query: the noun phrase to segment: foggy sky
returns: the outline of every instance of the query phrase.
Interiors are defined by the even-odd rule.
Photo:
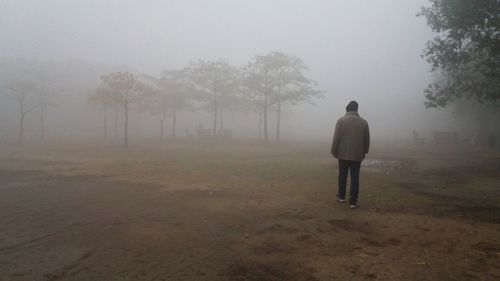
[[[303,105],[284,113],[289,127],[311,136],[329,136],[336,119],[344,113],[345,103],[354,98],[360,103],[360,114],[369,120],[374,135],[404,135],[425,125],[440,123],[428,117],[441,113],[426,110],[423,105],[424,99],[422,91],[430,81],[429,64],[420,57],[426,41],[433,36],[423,17],[415,17],[421,6],[429,5],[427,1],[374,0],[305,0],[301,1],[279,0],[174,0],[165,1],[153,0],[83,0],[77,1],[57,0],[0,0],[0,57],[21,57],[58,60],[75,59],[111,65],[128,65],[142,72],[154,74],[165,68],[180,68],[197,59],[224,59],[237,66],[244,64],[256,54],[265,54],[271,50],[281,51],[300,57],[311,69],[308,75],[319,83],[319,88],[328,92],[325,99],[316,101],[316,106]]]

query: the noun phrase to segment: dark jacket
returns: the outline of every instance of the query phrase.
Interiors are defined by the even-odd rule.
[[[346,115],[338,120],[336,124],[334,135],[332,143],[331,152],[335,158],[353,161],[362,161],[369,150],[370,142],[370,138],[369,127],[367,121],[360,117],[358,113],[354,111],[348,111]]]

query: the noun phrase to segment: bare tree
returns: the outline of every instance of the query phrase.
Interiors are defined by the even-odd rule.
[[[3,71],[7,71],[8,75],[5,77],[11,77],[12,81],[19,80],[13,84],[24,83],[19,81],[30,82],[31,86],[30,95],[32,95],[32,99],[36,99],[37,107],[40,111],[39,119],[40,121],[40,137],[43,141],[45,137],[45,128],[47,108],[52,105],[57,92],[61,91],[62,89],[61,83],[65,83],[65,77],[61,76],[58,69],[60,66],[56,63],[46,61],[30,60],[19,59],[17,60],[6,60],[8,59],[2,61]],[[16,78],[12,80],[12,77]]]
[[[49,62],[43,62],[35,61],[30,64],[31,67],[30,72],[36,82],[36,92],[38,99],[38,107],[40,111],[39,119],[40,123],[40,136],[41,140],[45,140],[46,130],[46,118],[48,107],[54,105],[54,100],[56,97],[58,92],[62,91],[63,86],[60,84],[64,82],[64,78],[59,72],[58,74],[57,66]]]

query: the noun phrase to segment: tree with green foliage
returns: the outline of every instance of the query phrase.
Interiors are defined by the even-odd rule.
[[[257,129],[258,137],[261,138],[263,129],[262,127],[263,113],[263,104],[261,98],[263,91],[263,85],[261,85],[258,73],[256,73],[257,69],[253,69],[251,63],[249,65],[242,67],[241,71],[240,80],[240,85],[239,90],[240,94],[241,110],[246,113],[254,113],[258,115],[258,122]]]
[[[130,104],[139,102],[147,96],[153,93],[152,89],[148,85],[137,78],[134,74],[127,72],[116,72],[101,76],[101,79],[106,86],[112,91],[111,97],[113,101],[117,102],[123,105],[124,113],[124,139],[123,146],[128,147],[128,138],[129,112]]]
[[[500,0],[431,0],[431,6],[422,8],[418,16],[424,16],[432,30],[438,34],[433,40],[427,42],[424,55],[432,66],[432,70],[437,73],[435,81],[429,85],[425,91],[426,107],[444,107],[457,99],[464,98],[480,103],[495,104],[500,97]]]
[[[250,101],[253,101],[261,107],[261,112],[259,112],[259,121],[260,123],[261,113],[263,117],[263,128],[264,142],[268,142],[268,110],[270,98],[272,91],[271,64],[268,57],[264,56],[255,56],[248,64],[245,68],[243,84],[247,95]],[[260,125],[259,127],[259,134],[260,132]]]
[[[171,134],[172,139],[175,139],[178,117],[177,117],[179,110],[192,110],[191,100],[194,98],[192,86],[191,86],[187,76],[185,70],[165,70],[161,72],[160,78],[149,76],[147,76],[148,79],[154,82],[157,94],[150,112],[160,118],[160,138],[163,139],[164,133],[164,122],[169,115],[172,119]]]
[[[306,101],[312,103],[313,98],[319,98],[323,97],[323,92],[316,89],[317,83],[306,77],[304,73],[308,68],[300,58],[280,52],[272,51],[265,55],[260,55],[255,57],[246,68],[246,72],[244,85],[248,93],[258,100],[262,106],[264,131],[264,138],[267,143],[268,139],[268,111],[271,106],[275,106],[277,114],[276,122],[276,141],[280,141],[280,134],[282,105],[285,103],[295,104]]]
[[[107,139],[108,133],[107,111],[114,101],[113,98],[113,92],[110,88],[105,85],[101,85],[91,91],[89,98],[89,103],[94,104],[101,106],[102,111],[103,115],[103,135],[104,139]]]
[[[271,104],[275,105],[277,114],[276,122],[276,141],[279,142],[280,138],[281,119],[282,107],[283,103],[297,104],[301,102],[307,102],[312,103],[314,98],[323,98],[323,92],[316,89],[317,83],[305,76],[304,71],[308,70],[308,68],[300,58],[286,54],[282,52],[270,52],[267,56],[271,58],[272,68],[272,76],[274,88],[271,100]]]
[[[191,65],[185,70],[188,76],[194,86],[194,88],[201,98],[210,106],[213,113],[213,125],[212,132],[213,136],[217,135],[218,122],[218,117],[221,113],[225,105],[229,104],[229,100],[233,98],[236,93],[237,86],[239,82],[238,77],[238,70],[234,67],[222,60],[214,61],[208,61],[200,60],[197,62],[189,64]]]

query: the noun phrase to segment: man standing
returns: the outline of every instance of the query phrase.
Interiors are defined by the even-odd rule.
[[[361,162],[369,151],[370,139],[369,127],[367,121],[360,117],[358,113],[358,103],[355,101],[351,101],[346,108],[347,113],[337,121],[334,134],[331,151],[334,157],[338,159],[339,174],[338,179],[338,192],[336,196],[336,200],[341,203],[345,202],[347,178],[348,172],[350,171],[351,184],[350,189],[350,196],[349,201],[351,209],[356,209],[359,189],[359,177]]]

